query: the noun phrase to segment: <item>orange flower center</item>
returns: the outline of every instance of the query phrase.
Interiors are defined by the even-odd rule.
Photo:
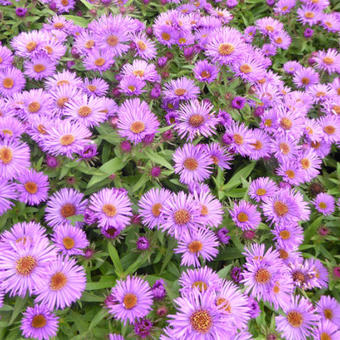
[[[96,66],[103,66],[105,63],[105,59],[101,57],[99,58],[97,58],[94,63],[95,63]]]
[[[3,81],[3,85],[6,89],[10,89],[14,86],[14,82],[12,78],[5,78]]]
[[[201,281],[196,281],[192,284],[192,288],[196,288],[195,287],[199,289],[200,292],[203,292],[207,290],[208,286],[205,282]]]
[[[37,43],[33,41],[32,41],[30,42],[26,45],[26,47],[27,51],[31,52],[35,50],[37,46]]]
[[[124,296],[123,303],[125,308],[130,310],[131,309],[137,305],[137,302],[138,300],[136,295],[132,293],[128,293]]]
[[[169,41],[171,37],[170,34],[169,34],[165,32],[164,31],[161,35],[162,39],[166,41]]]
[[[306,17],[304,18],[310,19],[314,18],[315,14],[313,12],[307,11],[309,12],[306,12],[304,16]]]
[[[86,40],[85,47],[85,48],[90,49],[95,45],[95,41],[93,40],[88,40],[87,42]]]
[[[69,100],[69,98],[67,97],[62,97],[57,100],[57,104],[59,108],[63,108],[65,105]]]
[[[65,218],[72,216],[74,216],[76,212],[76,209],[74,205],[70,203],[67,203],[63,205],[60,211],[61,215]]]
[[[29,181],[24,184],[24,186],[27,192],[31,194],[35,194],[38,190],[38,185],[37,187],[36,183]]]
[[[290,119],[286,118],[282,118],[280,122],[280,125],[283,129],[288,130],[292,127],[292,121]]]
[[[39,111],[41,106],[39,102],[31,102],[28,106],[28,108],[29,112],[34,113],[38,112]]]
[[[117,210],[115,206],[111,204],[105,204],[102,209],[102,210],[108,218],[109,217],[113,217],[117,214]]]
[[[198,114],[194,114],[190,116],[189,120],[189,124],[192,126],[197,128],[198,127],[202,125],[204,121],[204,117],[202,115]]]
[[[326,134],[330,135],[334,134],[336,130],[334,126],[328,125],[330,126],[325,126],[323,129],[323,130]]]
[[[174,91],[177,96],[182,96],[187,93],[187,90],[182,88],[179,88]]]
[[[115,35],[111,35],[106,39],[108,40],[106,40],[109,45],[113,47],[114,47],[118,44],[119,40],[117,36]]]
[[[198,241],[192,241],[188,246],[189,251],[192,253],[197,253],[202,250],[203,246],[202,242]]]
[[[65,134],[67,135],[63,135],[60,139],[60,144],[64,146],[66,146],[70,145],[75,141],[75,137],[74,136],[70,134]]]
[[[325,318],[331,320],[333,319],[333,311],[330,309],[326,309],[328,308],[324,309],[324,312],[323,310]]]
[[[252,68],[251,66],[247,64],[244,64],[240,66],[240,71],[243,73],[247,74],[251,72],[252,72]]]
[[[301,80],[304,85],[308,85],[310,83],[310,79],[306,77],[303,77],[302,80]]]
[[[330,57],[324,57],[323,60],[324,63],[328,65],[330,65],[334,63],[334,59]]]
[[[8,164],[12,161],[13,157],[13,154],[10,148],[6,147],[2,147],[0,150],[0,159],[4,164]]]
[[[270,273],[267,269],[261,268],[256,272],[255,277],[256,282],[260,283],[261,284],[265,284],[269,282],[271,278],[271,274]]]
[[[63,240],[63,244],[66,249],[69,250],[73,248],[74,248],[75,243],[74,239],[73,239],[70,237],[64,237]]]
[[[281,217],[287,214],[288,212],[288,206],[284,203],[280,201],[276,201],[274,204],[274,210],[277,215]]]
[[[94,85],[88,85],[87,87],[89,91],[94,92],[96,91],[97,87]]]
[[[286,170],[285,173],[287,177],[291,179],[295,178],[295,173],[294,171],[289,169],[290,170]]]
[[[207,78],[208,78],[212,75],[207,71],[205,70],[201,72],[201,77],[206,79]]]
[[[228,300],[222,297],[218,297],[220,298],[217,298],[216,303],[217,306],[221,306],[222,305],[224,310],[229,313],[231,313],[231,306]]]
[[[286,240],[290,238],[290,232],[287,230],[282,230],[279,235],[280,235],[280,237],[284,240]]]
[[[61,272],[57,272],[51,277],[50,284],[50,288],[55,291],[62,290],[60,289],[64,288],[67,283],[67,278],[65,274]]]
[[[267,191],[265,190],[267,189],[260,188],[256,190],[256,194],[259,196],[261,196],[265,195]]]
[[[154,217],[159,217],[160,213],[161,213],[162,205],[163,204],[157,203],[153,205],[151,210]]]
[[[46,69],[45,65],[41,64],[35,64],[33,68],[35,72],[39,73],[42,72]]]
[[[297,328],[301,326],[303,322],[303,317],[301,313],[296,311],[292,311],[288,313],[287,318],[287,319],[291,326],[294,326],[292,327]]]
[[[280,151],[285,155],[286,155],[290,152],[290,148],[288,144],[283,142],[281,144],[280,142],[279,148],[280,146]]]
[[[247,214],[243,212],[240,212],[237,216],[237,220],[242,223],[243,222],[247,222],[249,219]]]
[[[35,258],[31,256],[26,256],[19,258],[16,263],[16,271],[21,275],[26,276],[32,273],[32,272],[37,265],[37,262]]]
[[[200,333],[204,334],[208,333],[211,328],[213,324],[212,319],[208,311],[204,310],[200,310],[193,313],[190,318],[190,322],[194,330]]]
[[[184,225],[188,223],[191,219],[191,216],[189,212],[185,209],[178,209],[174,214],[174,219],[176,224],[180,225]]]
[[[37,328],[39,329],[44,327],[47,323],[47,321],[44,315],[40,314],[39,314],[33,317],[31,324],[32,327]]]
[[[80,107],[78,111],[78,115],[82,117],[88,117],[92,112],[91,108],[88,106],[83,106],[81,107]]]
[[[223,43],[219,45],[218,51],[220,55],[225,56],[232,54],[236,47],[231,44],[227,43]]]
[[[196,159],[190,157],[188,158],[184,161],[183,165],[187,170],[194,171],[198,168],[198,163]]]
[[[145,129],[145,124],[141,121],[136,121],[132,123],[130,127],[130,131],[136,134],[143,132]]]

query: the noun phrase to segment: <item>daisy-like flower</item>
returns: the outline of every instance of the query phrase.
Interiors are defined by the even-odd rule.
[[[271,153],[271,139],[266,132],[265,132],[261,129],[255,129],[250,132],[251,137],[252,136],[253,140],[250,144],[249,157],[250,159],[257,160],[261,158],[269,157]]]
[[[303,228],[297,224],[293,223],[294,224],[276,225],[275,225],[274,230],[272,230],[273,236],[274,234],[274,239],[277,243],[277,247],[282,248],[288,250],[293,249],[297,249],[303,241]]]
[[[11,249],[5,249],[2,253],[0,260],[0,279],[2,282],[2,289],[11,296],[19,296],[23,298],[27,292],[31,295],[36,292],[37,285],[40,284],[46,273],[46,268],[49,263],[55,259],[56,255],[55,248],[49,244],[48,238],[42,238],[31,247],[25,246],[20,242],[16,244],[12,242]]]
[[[123,136],[135,144],[141,143],[145,136],[155,134],[159,126],[159,123],[156,116],[150,111],[149,107],[145,101],[142,101],[138,98],[126,100],[120,107],[118,111],[118,124],[117,122],[118,132],[122,138]]]
[[[91,80],[87,78],[85,78],[84,82],[83,89],[86,94],[101,97],[106,95],[109,89],[109,87],[108,83],[104,80],[100,78],[95,78]]]
[[[54,74],[55,73],[56,65],[49,57],[45,55],[40,53],[40,54],[36,56],[32,59],[30,60],[26,60],[24,63],[25,72],[24,72],[26,76],[36,80],[41,80]]]
[[[284,71],[288,73],[289,74],[295,74],[302,66],[299,62],[295,61],[287,61],[283,66]]]
[[[200,257],[204,260],[208,262],[213,260],[217,256],[219,243],[215,233],[208,229],[201,228],[184,235],[179,239],[177,248],[173,249],[176,254],[182,254],[181,263],[182,266],[189,266],[200,267],[201,265],[199,259]]]
[[[230,154],[229,154],[227,149],[219,144],[220,143],[210,143],[212,144],[205,145],[205,151],[212,160],[213,164],[218,166],[221,170],[226,169],[230,169],[230,162],[233,158],[234,157]]]
[[[320,171],[322,162],[321,160],[316,153],[316,152],[311,149],[310,149],[300,154],[299,161],[302,173],[306,182],[310,181],[318,175]]]
[[[272,152],[277,159],[281,162],[285,160],[290,161],[294,160],[298,156],[299,148],[301,148],[297,145],[297,141],[292,139],[292,137],[288,137],[288,135],[280,137],[278,136],[274,139],[273,137],[271,145]]]
[[[256,22],[256,26],[260,31],[262,34],[266,35],[270,35],[276,32],[279,32],[284,30],[284,27],[282,23],[278,20],[271,17],[263,17],[265,18],[258,19]]]
[[[110,304],[109,309],[109,313],[114,315],[114,317],[122,322],[126,325],[127,321],[131,323],[147,315],[151,310],[153,301],[152,296],[152,292],[148,283],[148,282],[138,277],[133,277],[129,276],[124,280],[117,281],[115,287],[113,287],[111,293],[114,298],[114,303]]]
[[[18,178],[30,165],[30,150],[26,143],[21,143],[14,139],[6,139],[2,141],[0,139],[0,177],[3,179],[9,179]]]
[[[218,227],[222,223],[223,215],[223,209],[221,204],[210,192],[209,187],[207,191],[207,189],[202,185],[201,185],[193,190],[193,195],[195,200],[200,203],[201,207],[201,212],[200,214],[203,224],[212,227]]]
[[[221,307],[215,305],[216,296],[215,292],[209,291],[202,293],[196,290],[185,296],[177,298],[174,301],[177,306],[178,310],[175,315],[167,315],[170,319],[169,324],[173,329],[178,339],[190,339],[194,340],[207,339],[229,339],[234,326],[229,321],[229,316],[223,312]]]
[[[8,47],[4,46],[0,46],[0,70],[8,68],[12,66],[13,58],[12,52]]]
[[[279,0],[276,4],[274,8],[274,13],[278,15],[284,15],[290,12],[292,8],[294,8],[296,4],[296,0]]]
[[[316,142],[320,141],[323,137],[323,131],[321,127],[316,120],[307,118],[306,120],[305,118],[305,135],[308,141]]]
[[[125,228],[129,224],[130,220],[130,216],[132,216],[131,203],[127,194],[127,193],[119,191],[119,189],[113,189],[105,188],[94,194],[90,198],[89,208],[94,212],[94,216],[98,221],[100,227],[112,226],[118,228]]]
[[[326,216],[331,215],[335,210],[335,201],[334,197],[326,193],[319,193],[315,198],[313,201],[314,206],[316,210]]]
[[[70,117],[71,119],[80,123],[87,127],[97,126],[101,123],[106,120],[106,113],[103,111],[104,109],[101,98],[85,95],[80,95],[70,99],[70,101],[66,102],[65,107],[64,114]]]
[[[250,130],[242,123],[240,124],[236,123],[234,123],[229,126],[230,127],[226,127],[226,132],[224,136],[226,136],[230,137],[230,141],[229,148],[238,153],[242,156],[245,156],[249,154],[251,149],[251,145],[250,144],[255,142]]]
[[[24,127],[20,122],[20,121],[13,117],[9,116],[7,117],[0,117],[0,138],[18,138],[25,132],[25,128]]]
[[[306,5],[308,6],[303,6],[297,10],[297,20],[301,22],[303,25],[307,25],[312,26],[318,23],[318,22],[321,18],[321,11],[317,8],[314,6],[310,6]]]
[[[55,260],[51,262],[47,268],[45,268],[45,277],[40,281],[39,286],[36,290],[36,297],[35,301],[45,305],[51,310],[55,308],[58,309],[63,309],[69,306],[81,297],[82,293],[85,289],[86,283],[86,276],[83,267],[78,265],[76,261],[67,257],[57,256]]]
[[[59,318],[44,305],[36,305],[33,307],[27,307],[26,311],[23,313],[23,317],[21,323],[21,327],[22,333],[25,338],[34,338],[40,340],[47,340],[51,338],[56,336],[58,330]]]
[[[156,83],[160,82],[161,78],[156,69],[155,65],[149,63],[144,60],[135,59],[132,64],[125,64],[122,69],[122,74],[124,77],[127,76],[134,76],[134,77],[144,81],[154,82]]]
[[[68,188],[63,188],[51,196],[47,202],[45,212],[45,217],[47,224],[53,227],[63,223],[71,225],[71,221],[67,218],[76,215],[83,215],[85,211],[87,204],[87,199],[84,200],[84,195],[78,191],[74,189]],[[76,226],[80,226],[83,224],[80,222],[76,222]]]
[[[66,70],[59,72],[50,77],[45,80],[45,86],[47,90],[56,89],[54,88],[62,87],[66,85],[70,85],[75,87],[77,88],[81,88],[82,84],[82,80],[78,77],[76,73]]]
[[[229,319],[228,323],[231,323],[235,329],[241,329],[245,328],[249,319],[250,319],[248,303],[248,299],[237,287],[237,286],[230,281],[224,280],[221,289],[218,290],[215,303],[217,306],[222,307],[222,312],[228,315]]]
[[[270,39],[273,45],[277,47],[285,50],[288,49],[291,43],[291,38],[288,33],[284,31],[279,31],[281,32],[276,32],[271,35],[270,34]]]
[[[312,98],[313,104],[321,103],[321,104],[328,100],[332,99],[332,98],[335,94],[333,88],[328,84],[319,84],[321,83],[314,85],[310,86],[307,90],[307,95],[308,95]]]
[[[48,196],[49,185],[48,176],[41,172],[37,172],[31,169],[29,170],[23,171],[18,179],[20,183],[16,184],[16,189],[18,193],[18,200],[25,203],[29,205],[37,205],[42,202],[47,200]]]
[[[145,224],[148,228],[152,229],[156,226],[159,226],[162,220],[161,215],[163,208],[164,203],[170,198],[171,192],[166,189],[162,189],[154,188],[143,194],[138,204],[139,208],[139,215],[141,216],[143,224]]]
[[[305,264],[308,268],[309,270],[309,285],[310,289],[317,288],[328,288],[328,272],[327,268],[317,259],[311,258],[305,260]]]
[[[21,71],[13,67],[12,67],[0,71],[0,94],[5,97],[13,95],[15,93],[22,91],[25,86],[26,82],[26,81]]]
[[[298,88],[307,88],[313,85],[315,85],[319,83],[319,75],[313,68],[309,67],[305,68],[301,67],[294,74],[293,81]]]
[[[172,236],[178,239],[189,232],[197,229],[203,223],[202,219],[200,215],[201,209],[200,205],[191,195],[187,195],[182,191],[176,194],[173,193],[164,203],[162,209],[160,217],[162,222],[159,226],[160,230],[166,231]]]
[[[324,321],[318,324],[317,331],[315,338],[317,340],[335,340],[340,338],[340,331],[338,327],[334,324],[328,321]]]
[[[7,180],[0,178],[0,215],[2,215],[14,205],[14,203],[10,200],[16,200],[17,198],[17,194],[15,188],[15,184],[11,183]]]
[[[68,120],[59,121],[57,120],[53,126],[48,130],[48,134],[44,140],[42,140],[42,146],[43,150],[51,154],[56,156],[60,155],[64,155],[69,158],[72,158],[73,153],[80,154],[86,145],[90,144],[91,132],[82,124]]]
[[[291,301],[288,305],[283,307],[284,315],[280,315],[275,318],[277,330],[282,333],[284,337],[288,340],[302,340],[314,334],[313,328],[317,323],[319,319],[318,315],[316,315],[308,300],[303,297],[292,297]]]
[[[245,54],[247,55],[244,55],[239,59],[235,61],[236,62],[231,65],[231,67],[235,74],[237,76],[248,82],[253,83],[259,80],[263,77],[264,69],[263,65],[260,60],[257,59],[253,54],[249,53]]]
[[[145,91],[143,90],[146,86],[146,82],[132,75],[128,75],[130,76],[124,76],[120,82],[119,84],[119,88],[121,92],[128,96],[132,96],[134,95],[138,96]]]
[[[184,144],[182,148],[178,148],[173,155],[173,159],[175,163],[175,173],[180,174],[180,180],[182,183],[189,184],[195,182],[201,182],[210,177],[211,171],[210,166],[212,162],[204,151],[201,145]]]
[[[205,60],[201,60],[196,63],[194,68],[193,71],[195,78],[200,81],[203,82],[211,83],[212,82],[217,78],[219,71],[217,67]]]
[[[83,62],[86,69],[96,71],[103,72],[111,68],[111,67],[115,62],[113,58],[113,54],[110,50],[106,49],[106,50],[99,49],[99,50],[95,49],[89,51]]]
[[[1,250],[6,250],[4,249],[11,250],[16,249],[16,247],[13,248],[12,244],[19,246],[19,244],[25,247],[32,248],[43,239],[48,242],[46,235],[46,229],[38,223],[31,221],[33,222],[26,222],[18,223],[14,224],[10,230],[4,231],[1,235],[0,242],[0,246]]]
[[[336,12],[331,12],[333,13],[323,13],[322,17],[321,18],[321,26],[328,31],[331,32],[335,33],[340,31],[340,22]]]
[[[336,49],[329,49],[326,51],[319,51],[315,59],[317,65],[316,67],[321,70],[323,70],[329,73],[330,74],[334,72],[340,72],[340,55],[337,51]]]
[[[340,305],[338,301],[334,298],[330,296],[322,295],[324,296],[321,296],[319,301],[317,304],[317,311],[321,317],[322,321],[328,321],[337,326],[338,327],[340,327]]]
[[[139,33],[132,37],[132,42],[134,42],[136,49],[136,54],[142,58],[147,60],[152,59],[157,55],[157,50],[155,46],[155,44],[152,40],[148,39],[144,33]]]
[[[188,269],[187,271],[183,272],[179,279],[179,283],[181,287],[180,291],[182,295],[189,295],[195,291],[200,291],[201,293],[205,292],[209,290],[214,291],[221,289],[223,282],[221,278],[210,268],[206,266],[196,269]]]
[[[237,61],[241,56],[247,52],[247,46],[243,40],[242,35],[239,31],[234,28],[227,27],[223,27],[222,29],[216,30],[206,46],[205,54],[210,57],[212,61],[217,62],[221,64],[226,64],[230,65]]]
[[[258,202],[262,201],[268,197],[272,196],[278,189],[278,188],[276,184],[273,180],[268,177],[261,177],[254,180],[252,181],[249,187],[249,189],[248,193],[251,198]]]
[[[215,128],[218,122],[217,118],[213,112],[213,106],[206,102],[200,102],[197,100],[191,100],[190,102],[180,105],[180,109],[178,111],[178,115],[177,122],[175,128],[181,138],[191,141],[197,136],[203,135],[204,137],[208,137],[215,133]]]
[[[304,174],[301,169],[296,167],[296,160],[283,160],[280,164],[278,168],[276,169],[276,173],[283,178],[284,181],[292,185],[298,185],[304,182],[305,178]]]
[[[199,88],[194,83],[194,81],[185,77],[172,80],[164,85],[163,96],[172,102],[177,103],[182,100],[188,100],[197,98],[200,92]]]
[[[251,204],[246,201],[242,200],[237,203],[234,203],[233,209],[229,211],[230,214],[232,219],[237,226],[243,230],[247,230],[256,229],[259,225],[261,222],[261,216],[259,212],[257,211],[256,206]]]
[[[265,216],[270,220],[276,223],[285,223],[296,222],[301,219],[301,215],[300,208],[297,201],[295,201],[294,196],[288,189],[282,189],[275,192],[271,197],[267,197],[264,201],[262,205],[262,209]]]
[[[54,228],[54,232],[52,236],[52,239],[56,247],[62,254],[67,255],[83,255],[83,249],[89,245],[89,241],[87,239],[85,232],[79,228],[73,226],[68,224],[60,224]]]
[[[322,117],[318,119],[318,122],[322,129],[324,134],[323,138],[326,142],[335,143],[339,142],[340,140],[340,117],[338,116],[332,115],[328,115]]]
[[[74,47],[85,55],[87,55],[89,51],[94,50],[96,47],[96,43],[94,33],[89,31],[85,29],[80,34],[75,37],[75,40],[73,46]]]
[[[56,7],[58,11],[58,13],[67,13],[71,10],[73,10],[76,2],[75,0],[56,0],[55,3]]]

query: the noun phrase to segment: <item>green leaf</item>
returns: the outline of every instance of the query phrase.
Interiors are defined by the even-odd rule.
[[[123,273],[123,268],[120,260],[119,255],[116,249],[113,245],[112,243],[108,243],[108,251],[111,259],[114,265],[116,274],[120,277]]]
[[[11,317],[10,322],[9,320],[8,326],[12,324],[16,319],[19,314],[22,313],[27,300],[27,295],[24,299],[18,298],[15,301],[14,309],[12,314]]]
[[[87,27],[89,21],[86,19],[82,17],[70,15],[64,15],[64,17],[68,20],[70,20],[74,22],[75,24],[83,27]]]
[[[231,178],[223,187],[223,190],[227,191],[239,185],[243,181],[240,179],[244,178],[244,179],[248,177],[254,168],[256,164],[256,162],[255,161],[251,161],[248,165],[237,171]]]
[[[159,164],[169,169],[170,170],[174,171],[174,170],[171,164],[163,157],[162,157],[160,153],[156,153],[156,152],[150,150],[146,150],[144,153],[147,158],[151,160],[157,164]]]
[[[316,231],[321,224],[323,220],[323,216],[319,216],[319,217],[315,219],[312,223],[308,225],[307,229],[305,229],[304,234],[304,244],[306,244],[309,242],[313,235],[315,235]]]

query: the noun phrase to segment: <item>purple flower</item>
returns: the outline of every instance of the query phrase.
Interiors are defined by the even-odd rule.
[[[233,267],[231,271],[231,276],[232,280],[236,283],[240,283],[243,278],[244,278],[242,274],[242,268],[240,267]]]
[[[313,36],[314,30],[310,28],[306,28],[304,32],[304,36],[305,38],[309,38]]]
[[[16,12],[15,10],[17,16],[19,17],[23,17],[25,16],[27,12],[27,8],[21,8],[20,7],[16,8]]]
[[[97,148],[96,144],[92,144],[85,146],[83,150],[80,155],[82,159],[90,159],[96,156],[97,154]]]
[[[255,318],[259,315],[261,311],[259,306],[257,302],[254,298],[250,297],[249,296],[248,301],[249,311],[251,318]]]
[[[137,249],[140,250],[148,250],[150,246],[150,241],[145,237],[139,237],[136,243]]]
[[[150,331],[151,331],[153,325],[151,321],[148,319],[143,319],[135,323],[134,330],[137,336],[142,337],[140,338],[145,338],[150,335]]]
[[[153,294],[153,297],[158,300],[161,300],[165,298],[166,294],[166,292],[164,284],[164,280],[160,279],[161,280],[156,280],[156,281],[152,287],[151,289]]]
[[[231,106],[236,109],[240,109],[239,110],[243,108],[246,102],[246,99],[242,97],[236,96],[238,97],[235,97],[232,101]]]
[[[166,64],[168,60],[169,59],[165,56],[161,57],[160,57],[157,62],[159,67],[164,67]]]
[[[161,173],[161,168],[157,166],[155,166],[151,169],[150,173],[152,177],[159,177]]]
[[[228,244],[230,239],[230,236],[228,235],[229,231],[227,228],[224,227],[220,229],[216,232],[216,234],[220,242],[224,244]]]

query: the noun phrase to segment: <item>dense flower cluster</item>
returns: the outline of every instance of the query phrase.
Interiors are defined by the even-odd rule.
[[[0,49],[0,308],[7,303],[5,311],[13,310],[10,304],[26,297],[20,328],[23,337],[42,340],[56,337],[70,310],[82,309],[83,303],[103,302],[104,307],[82,333],[66,328],[61,330],[67,337],[92,338],[92,329],[108,315],[114,320],[97,338],[124,339],[128,329],[139,339],[157,337],[162,340],[247,339],[259,338],[296,340],[315,339],[340,339],[340,303],[330,294],[340,273],[335,259],[322,244],[315,253],[303,253],[314,245],[304,244],[319,227],[320,237],[327,236],[340,206],[339,190],[331,187],[339,184],[339,166],[332,157],[340,145],[340,52],[331,43],[340,37],[340,16],[328,0],[285,0],[258,2],[264,8],[251,18],[252,24],[236,22],[238,0],[216,1],[161,1],[168,7],[158,8],[146,22],[140,15],[127,15],[126,1],[43,0],[40,5],[56,12],[38,29],[22,30]],[[308,60],[295,51],[291,19],[303,33],[303,39],[312,39],[315,32],[330,40],[330,46],[314,50]],[[64,14],[84,7],[93,15],[92,20]],[[111,288],[106,298],[89,293],[98,288]],[[322,176],[326,166],[337,170],[337,178]],[[27,16],[27,8],[15,9],[18,18]],[[269,328],[266,317],[257,317],[267,312],[272,314]],[[10,1],[0,0],[1,5],[12,7]],[[252,334],[256,322],[261,333]],[[148,11],[145,0],[140,11]]]

